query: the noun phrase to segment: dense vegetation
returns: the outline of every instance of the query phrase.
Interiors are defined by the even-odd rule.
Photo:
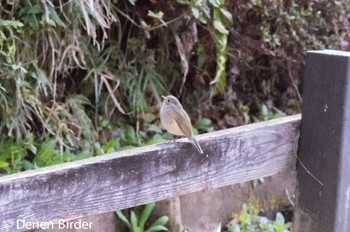
[[[173,94],[180,98],[195,123],[195,128],[201,132],[241,125],[285,114],[292,114],[300,111],[302,74],[306,49],[333,49],[350,50],[350,34],[349,23],[350,5],[347,0],[332,1],[276,0],[251,0],[247,1],[199,0],[157,1],[116,0],[76,1],[25,0],[1,2],[0,7],[0,134],[0,175],[83,158],[132,147],[158,142],[171,136],[160,131],[158,113],[162,95]]]

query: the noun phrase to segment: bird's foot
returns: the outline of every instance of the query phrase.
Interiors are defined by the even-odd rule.
[[[167,143],[177,143],[177,141],[175,141],[179,138],[173,137],[173,139],[167,141]]]

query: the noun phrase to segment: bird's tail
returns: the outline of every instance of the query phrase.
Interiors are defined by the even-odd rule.
[[[199,144],[193,135],[192,136],[190,140],[193,145],[198,151],[200,154],[203,154],[203,152]]]

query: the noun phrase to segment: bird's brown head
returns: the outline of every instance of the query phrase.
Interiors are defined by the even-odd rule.
[[[162,107],[169,107],[178,106],[182,107],[181,103],[179,101],[176,97],[172,95],[169,95],[165,97],[163,95],[162,98],[164,99]]]

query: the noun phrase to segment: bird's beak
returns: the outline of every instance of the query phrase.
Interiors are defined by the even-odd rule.
[[[166,97],[162,95],[163,96],[161,96],[164,100]]]

